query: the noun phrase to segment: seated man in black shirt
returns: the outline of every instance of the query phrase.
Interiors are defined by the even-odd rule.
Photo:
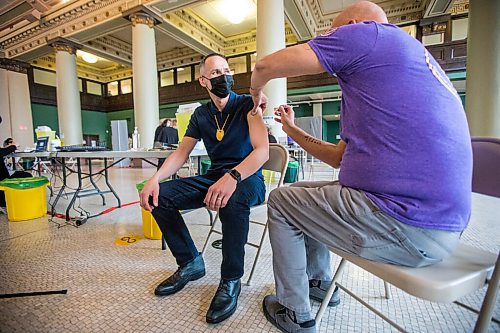
[[[207,312],[205,320],[209,323],[218,323],[228,318],[235,312],[241,288],[240,279],[243,275],[244,267],[245,244],[248,239],[250,207],[262,203],[265,198],[265,188],[261,168],[269,154],[267,135],[261,112],[250,113],[254,106],[250,95],[238,95],[231,90],[234,82],[226,57],[219,54],[212,54],[205,57],[200,65],[200,85],[207,90],[210,97],[209,102],[196,108],[190,119],[187,130],[178,149],[170,155],[160,169],[149,181],[141,192],[141,206],[153,214],[179,267],[177,271],[156,287],[155,294],[159,296],[171,295],[183,289],[189,282],[202,278],[205,274],[205,263],[194,242],[179,210],[199,208],[205,206],[213,210],[217,210],[222,224],[222,258],[220,283]],[[211,167],[205,175],[184,178],[158,183],[162,180],[171,176],[182,166],[197,143],[202,138],[211,161]]]

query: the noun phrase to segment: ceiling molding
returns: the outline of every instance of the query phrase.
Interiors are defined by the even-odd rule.
[[[290,25],[295,33],[301,41],[310,39],[314,37],[317,29],[316,25],[316,21],[309,13],[310,10],[306,2],[297,0],[293,0],[291,1],[285,1],[284,5],[285,15],[288,20]]]
[[[55,12],[42,17],[40,21],[26,26],[4,36],[0,38],[0,46],[5,52],[7,57],[11,58],[19,56],[31,51],[35,48],[45,46],[48,40],[60,37],[69,37],[77,33],[100,25],[113,19],[121,18],[122,12],[128,9],[127,5],[134,7],[139,0],[125,2],[118,0],[91,0],[83,3],[79,2],[79,6],[69,9],[65,7]]]
[[[172,68],[195,63],[199,63],[203,57],[200,53],[196,52],[186,46],[181,48],[177,48],[157,55],[157,67],[159,71]]]
[[[10,59],[0,58],[0,69],[3,69],[20,73],[27,74],[28,68],[29,70],[30,65],[24,62],[14,60]]]
[[[392,1],[386,1],[379,4],[385,12],[390,23],[395,24],[400,24],[419,20],[422,16],[422,12],[424,8],[424,1],[418,0],[411,0],[401,3],[401,1],[394,0]],[[314,0],[309,0],[313,16],[316,22],[317,28],[316,33],[318,34],[330,29],[333,20],[337,15],[339,13],[328,14],[324,13],[318,1]]]
[[[213,28],[203,23],[203,21],[197,18],[195,14],[187,10],[181,10],[173,13],[167,13],[163,15],[164,22],[156,27],[157,29],[196,51],[204,55],[215,52],[222,53],[224,49],[224,37],[217,31]]]
[[[77,76],[80,78],[84,78],[105,83],[132,76],[132,69],[120,65],[107,68],[102,70],[92,66],[88,65],[81,61],[77,61]],[[47,69],[52,71],[56,71],[56,57],[52,54],[37,59],[30,62],[31,66]]]
[[[252,30],[252,31],[232,37],[227,39],[225,45],[224,54],[227,56],[249,53],[250,52],[256,52],[256,30]],[[294,32],[290,26],[286,25],[285,30],[285,45],[295,45],[298,41],[297,37]]]
[[[85,42],[83,45],[85,50],[100,56],[109,60],[112,60],[125,65],[132,66],[132,46],[129,44],[118,39],[108,35],[109,36],[102,36],[90,41]]]
[[[450,10],[450,13],[453,15],[457,15],[467,13],[469,12],[469,0],[455,0],[454,4],[453,5]]]

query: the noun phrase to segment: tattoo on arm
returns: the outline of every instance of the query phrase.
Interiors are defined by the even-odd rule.
[[[305,138],[306,141],[309,142],[317,144],[322,144],[322,141],[313,137],[312,137],[308,135],[306,135]]]

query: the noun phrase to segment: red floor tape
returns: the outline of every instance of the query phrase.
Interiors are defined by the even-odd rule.
[[[131,202],[121,205],[121,207],[115,206],[105,210],[98,214],[99,215],[104,215],[109,213],[119,208],[122,208],[128,206],[134,205],[139,203],[141,201],[133,201],[135,202]],[[66,215],[65,215],[61,213],[55,213],[54,216],[62,219],[66,219]],[[51,212],[49,211],[46,212],[48,213],[46,214],[51,215]]]

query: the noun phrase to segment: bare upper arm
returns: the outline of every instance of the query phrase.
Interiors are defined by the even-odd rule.
[[[321,64],[316,54],[307,43],[301,44],[285,48],[265,57],[258,62],[255,69],[264,69],[271,72],[273,77],[291,77],[295,76],[316,74],[325,72],[324,68]]]
[[[194,148],[198,141],[197,139],[190,137],[186,136],[185,135],[179,145],[178,149],[176,150],[179,155],[186,159],[190,156],[189,155]]]
[[[262,112],[260,111],[252,115],[251,111],[247,113],[247,120],[248,124],[251,143],[254,149],[261,147],[267,147],[269,143],[268,144],[268,140],[267,129],[263,120]]]

